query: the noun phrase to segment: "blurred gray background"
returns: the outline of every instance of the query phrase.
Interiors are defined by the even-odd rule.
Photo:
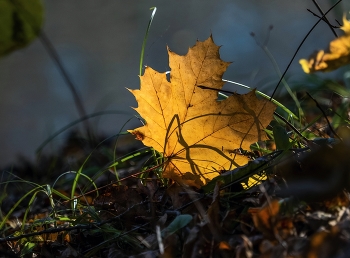
[[[311,0],[226,0],[214,1],[192,0],[163,1],[79,0],[65,0],[55,1],[45,0],[46,9],[44,31],[52,42],[77,88],[85,106],[88,114],[109,110],[129,112],[129,114],[104,115],[90,120],[95,130],[110,135],[117,133],[126,121],[133,117],[136,112],[129,108],[137,106],[133,96],[124,88],[139,89],[139,62],[142,42],[151,13],[150,7],[158,7],[150,32],[146,48],[144,63],[161,72],[168,70],[168,63],[166,45],[179,54],[185,54],[190,46],[195,44],[196,39],[205,40],[212,32],[216,45],[222,45],[221,56],[223,60],[233,62],[225,74],[224,78],[254,87],[270,94],[279,79],[270,61],[254,39],[263,43],[269,32],[269,25],[273,26],[267,45],[275,58],[279,67],[283,71],[305,35],[318,19],[307,11],[307,8],[319,13]],[[19,153],[32,160],[35,156],[35,149],[47,138],[62,127],[79,118],[70,92],[52,60],[38,39],[28,47],[0,59],[0,167],[16,160]],[[321,23],[312,33],[299,53],[288,74],[290,78],[304,75],[297,61],[308,56],[315,50],[327,47],[328,43],[334,36],[325,23]],[[350,10],[350,1],[345,0],[327,16],[332,23],[336,17],[340,22],[344,12]],[[52,151],[62,143],[64,134],[50,143],[43,151]],[[326,0],[318,0],[319,5],[326,11],[336,1]],[[123,130],[130,129],[140,125],[137,119],[132,119]],[[226,89],[242,92],[238,86],[225,85]],[[251,31],[255,33],[255,39],[250,36]]]

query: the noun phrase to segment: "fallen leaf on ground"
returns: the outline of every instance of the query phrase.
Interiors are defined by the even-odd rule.
[[[146,125],[129,132],[133,134],[147,146],[153,147],[157,151],[162,153],[167,160],[164,166],[163,176],[184,184],[199,187],[207,183],[223,171],[229,170],[247,163],[249,159],[242,155],[234,154],[234,150],[241,148],[248,150],[251,144],[257,141],[267,139],[263,130],[272,120],[275,105],[269,101],[257,99],[254,90],[244,95],[233,94],[223,101],[218,101],[218,92],[223,86],[222,76],[229,64],[221,60],[219,54],[219,48],[213,41],[212,36],[203,42],[197,41],[196,45],[189,49],[188,53],[184,56],[177,55],[168,49],[170,70],[170,81],[167,80],[167,74],[158,72],[147,66],[141,80],[141,90],[131,90],[138,103],[136,110],[146,121]]]
[[[280,209],[280,204],[278,200],[274,200],[270,203],[266,203],[262,208],[250,208],[248,212],[252,214],[252,218],[255,226],[259,231],[266,235],[271,237],[271,234],[273,237],[273,229],[274,223],[276,219]]]
[[[305,73],[313,73],[318,71],[327,72],[332,71],[340,67],[350,63],[350,21],[347,20],[345,16],[343,18],[343,26],[340,28],[346,33],[341,36],[330,42],[329,48],[326,51],[322,50],[316,52],[311,56],[310,56],[308,60],[302,59],[299,61]]]

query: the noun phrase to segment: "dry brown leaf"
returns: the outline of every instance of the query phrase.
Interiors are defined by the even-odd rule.
[[[266,203],[262,208],[249,208],[248,213],[250,213],[252,216],[253,221],[256,228],[265,235],[271,237],[271,234],[273,237],[273,230],[274,222],[280,210],[280,204],[278,200],[274,200],[270,203]]]
[[[350,63],[350,23],[344,15],[343,20],[343,26],[340,28],[346,33],[342,36],[341,36],[330,42],[329,48],[327,51],[321,50],[317,52],[310,56],[308,60],[302,59],[299,61],[305,73],[311,73],[319,71],[326,72],[332,71],[340,67]]]
[[[327,230],[320,230],[311,236],[310,241],[306,253],[304,257],[310,258],[329,257],[347,257],[344,251],[344,249],[347,245],[345,238],[341,235],[343,235],[339,226],[334,226]]]
[[[203,42],[197,41],[196,45],[189,49],[188,53],[184,56],[177,55],[168,49],[169,63],[171,70],[169,83],[166,73],[160,73],[147,66],[141,80],[141,90],[130,90],[134,95],[138,103],[137,112],[146,120],[147,124],[129,132],[133,134],[147,146],[153,147],[157,151],[162,153],[167,160],[165,164],[163,176],[188,185],[199,187],[207,183],[213,178],[219,175],[220,171],[228,170],[247,163],[247,157],[233,154],[232,151],[239,148],[249,149],[251,144],[257,141],[267,139],[263,130],[271,121],[275,108],[274,104],[265,100],[257,100],[254,90],[245,95],[235,94],[222,101],[218,101],[218,92],[223,86],[222,76],[229,64],[221,60],[219,54],[219,48],[210,37]],[[197,86],[205,86],[213,89],[203,89]]]
[[[284,240],[291,236],[295,235],[295,228],[293,222],[291,218],[287,216],[281,216],[280,209],[281,205],[279,201],[275,199],[269,202],[266,202],[264,206],[260,208],[249,208],[248,211],[252,216],[255,228],[261,232],[264,236],[271,240],[272,239]]]

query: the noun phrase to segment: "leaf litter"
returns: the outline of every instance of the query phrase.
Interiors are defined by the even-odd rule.
[[[330,140],[325,142],[309,141],[310,147],[291,151],[273,150],[268,154],[245,157],[243,164],[228,155],[217,167],[208,158],[219,151],[242,148],[248,149],[254,141],[269,139],[262,133],[271,120],[275,107],[265,101],[257,100],[254,91],[246,95],[232,95],[231,101],[240,108],[245,107],[244,117],[235,116],[236,120],[251,122],[242,124],[244,134],[250,134],[249,128],[254,128],[252,140],[238,139],[238,143],[233,143],[229,133],[219,137],[220,144],[210,149],[207,142],[201,143],[205,138],[195,129],[190,130],[185,126],[198,119],[197,123],[202,128],[212,120],[214,125],[232,125],[225,120],[224,112],[206,111],[186,117],[185,113],[200,102],[186,102],[187,107],[182,106],[176,119],[173,112],[159,120],[144,106],[137,109],[146,121],[147,125],[131,132],[159,152],[169,161],[165,165],[165,176],[170,179],[165,185],[156,171],[160,167],[142,161],[144,174],[138,168],[114,181],[112,171],[108,166],[107,174],[99,175],[98,189],[77,193],[78,201],[70,201],[66,182],[59,185],[60,190],[49,196],[37,195],[31,210],[19,205],[1,229],[0,248],[0,257],[121,257],[343,257],[348,257],[350,253],[349,178],[349,143]],[[216,107],[217,92],[194,87],[200,85],[221,89],[222,68],[212,80],[205,78],[198,84],[200,76],[191,79],[189,94],[195,92],[210,97],[212,106]],[[148,68],[141,80],[141,85],[152,77],[153,85],[164,85],[175,92],[177,88],[170,85],[165,76]],[[7,186],[2,184],[2,197],[1,201],[2,219],[12,206],[4,201],[10,197],[12,205],[19,200]],[[169,103],[163,100],[159,102],[155,94],[151,103],[158,104],[158,112],[162,114],[177,107],[169,97]],[[203,158],[180,156],[192,149],[197,143],[207,156]],[[105,166],[108,155],[91,156],[90,165]],[[89,156],[91,150],[82,144],[68,140],[67,146],[74,145],[80,149],[83,157]],[[221,68],[229,64],[216,59],[219,47],[214,46],[212,53]],[[157,134],[151,134],[152,118],[158,122]],[[187,160],[186,170],[175,170],[181,167],[177,162]],[[250,178],[257,175],[260,179],[257,184],[248,184]],[[216,168],[210,176],[200,169],[212,167]],[[251,104],[257,105],[257,111],[247,114]],[[197,46],[214,43],[211,38],[204,42],[197,42]],[[197,67],[198,63],[190,59],[188,67]],[[143,93],[133,90],[134,95],[140,100]],[[12,170],[18,174],[25,173],[26,168]],[[183,172],[194,173],[194,177],[183,177]],[[171,82],[179,75],[173,68]],[[284,141],[276,146],[289,146],[285,136]],[[239,165],[225,167],[228,160]],[[47,197],[53,197],[55,205],[50,204]],[[266,107],[270,110],[265,114],[259,111]],[[169,51],[173,58],[187,58],[176,55]],[[264,122],[259,120],[259,114],[265,115]],[[132,167],[139,161],[135,159],[128,167]],[[217,119],[208,119],[215,112]],[[183,87],[179,93],[172,93],[180,98]],[[192,135],[199,135],[198,139],[192,140]],[[238,111],[227,114],[234,116]],[[162,128],[159,121],[165,122]],[[191,69],[190,78],[195,69]],[[42,183],[48,183],[46,177]],[[160,95],[166,94],[158,90]],[[203,165],[202,160],[209,164]],[[83,182],[79,189],[84,187]]]

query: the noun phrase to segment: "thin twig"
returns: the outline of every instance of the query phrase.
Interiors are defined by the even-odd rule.
[[[316,6],[318,10],[324,18],[324,20],[328,25],[332,31],[335,36],[335,37],[339,37],[338,36],[335,31],[334,29],[328,20],[326,16],[319,5],[316,0],[312,0],[315,5]]]
[[[323,19],[322,19],[323,18],[312,11],[313,10],[308,9],[306,10],[315,16],[315,17],[320,18],[327,23],[327,24],[333,28],[339,28],[339,26],[331,25],[333,24],[328,23],[328,20],[327,22]],[[337,19],[336,21],[338,22]]]
[[[272,100],[282,80],[289,69],[296,56],[300,49],[303,44],[310,34],[314,29],[327,14],[337,5],[341,2],[343,1],[341,0],[339,0],[326,12],[322,16],[314,25],[309,31],[302,41],[299,45],[293,56],[290,61],[281,77],[276,86],[270,98],[270,102]]]
[[[299,129],[297,129],[288,121],[282,116],[276,112],[274,112],[274,116],[275,115],[280,119],[284,121],[293,131],[301,137],[304,141],[308,142],[310,141],[297,130]]]
[[[92,222],[89,224],[82,224],[75,226],[64,226],[51,228],[39,231],[29,233],[20,235],[18,236],[12,236],[1,238],[0,239],[0,243],[5,242],[12,241],[16,241],[22,239],[45,234],[49,234],[61,232],[65,231],[65,232],[74,230],[78,229],[80,230],[84,229],[89,230],[99,228],[104,225],[108,223],[110,223],[118,219],[122,216],[129,212],[130,210],[139,205],[146,204],[144,203],[150,202],[147,200],[133,205],[126,210],[122,213],[112,218],[100,222],[94,223],[96,222]],[[114,238],[116,238],[120,237],[126,234],[121,234]],[[143,226],[146,224],[142,225]]]
[[[322,108],[319,104],[317,100],[312,97],[309,93],[310,92],[306,92],[307,95],[314,101],[316,105],[320,110],[325,118],[329,127],[332,132],[338,139],[342,140],[340,136],[336,133],[329,121],[326,114]]]

